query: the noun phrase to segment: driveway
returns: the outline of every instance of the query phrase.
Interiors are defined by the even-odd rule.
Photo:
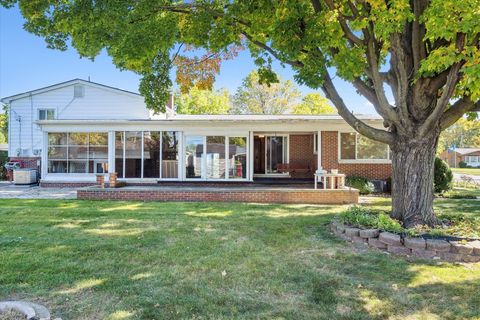
[[[456,182],[472,182],[478,185],[480,185],[480,176],[478,175],[472,175],[456,173],[453,173],[453,180]]]
[[[76,199],[76,188],[42,188],[38,186],[31,186],[15,185],[9,182],[2,181],[0,184],[0,199],[12,198],[31,199]]]

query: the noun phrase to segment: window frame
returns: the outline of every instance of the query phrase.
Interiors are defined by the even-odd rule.
[[[55,120],[56,118],[56,109],[54,108],[38,108],[37,111],[37,120],[41,121],[50,120]],[[46,118],[44,119],[40,119],[40,113],[41,111],[45,111],[45,114]],[[53,112],[53,117],[52,119],[48,119],[48,112],[51,111]]]
[[[338,163],[348,164],[350,163],[354,164],[363,163],[368,164],[366,163],[373,164],[391,164],[391,151],[389,146],[387,145],[388,150],[387,153],[387,159],[358,159],[358,138],[360,134],[354,131],[338,131],[337,140],[337,155]],[[341,159],[341,133],[355,133],[355,159]]]

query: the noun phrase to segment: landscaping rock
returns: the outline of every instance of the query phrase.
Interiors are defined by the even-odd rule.
[[[360,229],[356,228],[345,228],[345,235],[349,237],[357,236],[358,238],[359,234]]]
[[[473,247],[473,251],[474,255],[480,256],[480,241],[478,240],[468,243]]]
[[[343,234],[344,233],[346,228],[343,224],[339,224],[338,226],[337,224],[337,231],[339,234]]]
[[[387,251],[394,254],[403,255],[410,255],[411,253],[411,249],[408,248],[403,246],[388,245],[387,247]]]
[[[357,243],[362,243],[366,244],[368,240],[368,239],[363,238],[358,236],[352,236],[351,238],[352,242]]]
[[[377,238],[369,238],[368,241],[368,245],[372,247],[374,247],[380,249],[387,249],[387,244],[386,244],[382,242]]]
[[[449,252],[440,252],[439,254],[442,259],[446,261],[452,262],[456,262],[463,261],[464,256],[461,254]]]
[[[405,238],[404,240],[404,244],[407,248],[414,249],[426,249],[426,243],[425,239],[421,238]]]
[[[453,253],[457,253],[464,254],[468,255],[473,254],[473,248],[471,245],[464,243],[454,241],[450,241],[451,246],[450,251]]]
[[[449,242],[443,240],[427,239],[426,241],[427,249],[430,250],[434,250],[438,252],[446,252],[450,251],[450,246],[451,246]]]
[[[26,319],[45,320],[50,320],[51,316],[48,310],[44,306],[34,303],[22,301],[2,301],[0,304],[0,314],[9,310],[14,310],[24,315]]]
[[[388,245],[395,246],[400,246],[402,245],[400,236],[396,234],[388,232],[381,232],[379,236],[379,240],[384,243]]]
[[[472,262],[472,263],[476,262],[480,262],[480,256],[468,255],[463,255],[462,260],[464,262]]]
[[[432,259],[437,256],[438,256],[436,252],[432,250],[420,249],[414,249],[416,248],[412,249],[412,255],[419,258],[428,259]]]
[[[363,238],[377,238],[379,235],[379,230],[377,229],[364,229],[359,231],[359,236]]]

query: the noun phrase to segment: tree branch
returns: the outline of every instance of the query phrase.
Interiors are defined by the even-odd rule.
[[[392,144],[394,140],[393,134],[387,131],[375,128],[368,125],[353,115],[348,109],[343,100],[338,93],[327,70],[325,68],[324,73],[324,81],[322,85],[322,89],[324,92],[327,98],[331,100],[344,120],[358,132],[363,135],[373,140],[388,144]]]
[[[440,129],[444,130],[452,125],[466,113],[470,111],[480,111],[480,100],[475,103],[469,97],[465,97],[459,100],[458,100],[447,110],[443,114],[440,121]]]
[[[300,68],[304,66],[304,65],[301,61],[295,60],[290,60],[282,58],[279,53],[264,43],[261,42],[253,39],[253,37],[246,32],[245,31],[241,31],[242,36],[243,35],[251,42],[262,49],[268,52],[274,57],[278,60],[284,63],[286,63],[292,66]]]

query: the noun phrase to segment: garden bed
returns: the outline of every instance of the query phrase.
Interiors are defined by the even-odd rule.
[[[410,229],[403,228],[398,221],[391,218],[384,212],[354,206],[340,214],[338,218],[332,222],[331,227],[333,233],[348,241],[372,247],[395,254],[411,256],[428,259],[440,259],[452,262],[480,262],[480,239],[478,235],[480,228],[478,219],[459,218],[440,216],[442,223],[442,227],[432,229],[425,227]]]

